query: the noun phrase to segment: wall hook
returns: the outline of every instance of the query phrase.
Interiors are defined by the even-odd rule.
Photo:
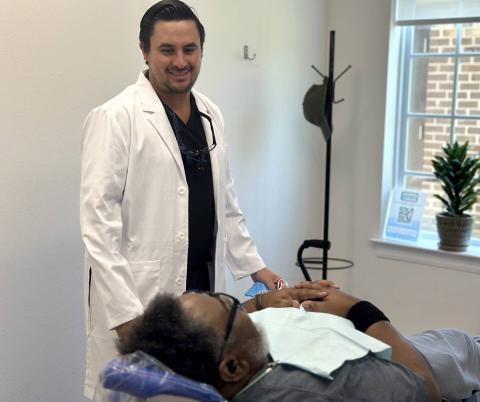
[[[244,59],[247,60],[251,61],[255,59],[256,55],[256,52],[255,54],[254,52],[252,57],[249,56],[249,49],[248,45],[245,45],[244,48]]]

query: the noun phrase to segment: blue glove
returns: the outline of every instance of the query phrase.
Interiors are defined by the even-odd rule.
[[[252,286],[250,288],[244,295],[249,297],[253,297],[258,293],[263,291],[267,291],[269,290],[264,283],[260,282],[256,281],[258,282],[254,282]]]

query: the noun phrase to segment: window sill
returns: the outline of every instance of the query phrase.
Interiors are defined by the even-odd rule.
[[[480,275],[480,247],[472,245],[464,252],[449,252],[438,249],[436,241],[430,240],[420,240],[416,243],[395,241],[390,239],[380,238],[370,239],[377,257],[443,268],[453,270],[474,273]]]

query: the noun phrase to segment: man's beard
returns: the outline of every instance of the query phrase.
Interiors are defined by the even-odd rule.
[[[269,352],[269,347],[267,338],[264,330],[262,326],[257,323],[254,323],[255,330],[255,334],[251,339],[251,346],[250,351],[252,352],[251,357],[259,361],[265,361],[266,357]]]
[[[179,88],[167,81],[165,85],[169,92],[174,93],[181,94],[190,92],[193,87],[196,80],[196,76],[195,78],[193,74],[193,69],[189,67],[189,68],[182,70],[171,70],[171,75],[176,76],[175,72],[176,73],[190,73],[190,77],[191,77],[190,81],[187,83],[181,85],[183,86]]]
[[[190,82],[187,86],[179,88],[168,84],[165,85],[166,89],[167,87],[168,92],[173,93],[180,94],[189,93],[193,87],[194,82]]]

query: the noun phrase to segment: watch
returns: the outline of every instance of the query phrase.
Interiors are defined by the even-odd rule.
[[[262,304],[262,297],[264,294],[269,292],[269,290],[264,290],[260,292],[258,292],[255,296],[255,307],[256,311],[260,311],[260,310],[264,309],[264,306]]]

